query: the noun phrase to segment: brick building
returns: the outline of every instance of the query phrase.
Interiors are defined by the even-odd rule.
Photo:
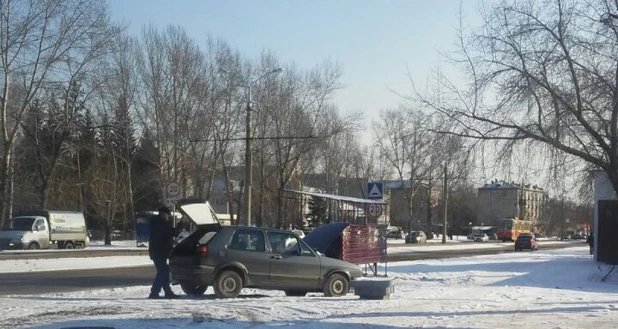
[[[547,192],[535,185],[534,186],[518,184],[513,182],[499,181],[493,181],[487,184],[477,190],[477,222],[492,225],[496,219],[508,217],[515,217],[532,221],[533,224],[537,223],[543,214],[548,201],[548,196]]]

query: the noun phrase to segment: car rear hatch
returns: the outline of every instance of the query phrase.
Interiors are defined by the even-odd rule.
[[[176,209],[181,212],[184,216],[195,224],[197,229],[174,248],[170,264],[189,263],[195,263],[198,252],[201,245],[207,245],[214,235],[221,230],[222,227],[214,211],[208,202],[196,201],[179,201],[176,205]]]

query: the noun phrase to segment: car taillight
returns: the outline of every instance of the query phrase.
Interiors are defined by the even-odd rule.
[[[199,249],[198,247],[198,252],[199,256],[204,257],[208,255],[208,249],[206,245],[200,245]]]

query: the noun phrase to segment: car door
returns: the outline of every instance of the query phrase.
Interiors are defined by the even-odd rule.
[[[270,269],[270,254],[266,252],[266,246],[265,242],[264,231],[260,229],[240,228],[235,231],[226,247],[226,263],[239,263],[247,269],[248,275],[248,285],[267,285],[269,281]]]
[[[283,289],[312,290],[317,289],[320,278],[320,259],[305,243],[294,235],[283,232],[267,232],[270,250],[270,279],[274,288]]]
[[[40,247],[44,249],[49,248],[50,244],[48,227],[45,219],[39,218],[33,223],[33,233],[34,239]]]

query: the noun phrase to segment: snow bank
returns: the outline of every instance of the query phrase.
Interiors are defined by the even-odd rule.
[[[0,260],[0,273],[18,273],[38,271],[75,270],[76,269],[97,269],[106,268],[129,267],[148,265],[153,265],[148,256],[110,256],[108,257],[62,258],[46,259],[16,260]]]

